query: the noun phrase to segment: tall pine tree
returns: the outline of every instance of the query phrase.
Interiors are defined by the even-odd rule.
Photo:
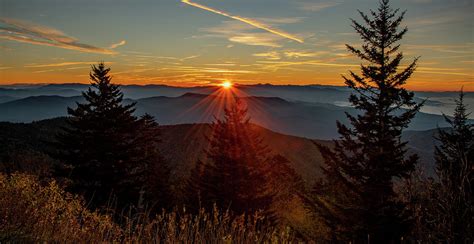
[[[474,190],[474,125],[468,123],[468,118],[469,114],[463,100],[465,94],[461,91],[459,98],[456,102],[457,105],[452,119],[445,116],[446,121],[452,126],[447,130],[439,130],[438,140],[442,143],[435,151],[436,167],[436,172],[439,179],[439,187],[437,187],[435,203],[433,205],[437,207],[435,212],[437,227],[437,235],[442,237],[444,241],[451,243],[472,243],[474,240],[473,228],[474,230],[474,200],[473,196]]]
[[[158,126],[148,114],[140,119],[133,115],[135,103],[124,105],[122,93],[119,86],[111,83],[110,68],[106,68],[103,62],[93,67],[90,74],[91,86],[83,95],[86,101],[85,103],[77,103],[77,108],[68,108],[68,125],[58,137],[58,143],[61,148],[60,157],[71,170],[69,176],[72,182],[71,189],[76,192],[82,193],[93,207],[101,207],[115,200],[119,207],[137,203],[148,176],[150,166],[161,161],[156,148],[159,141]]]
[[[193,171],[187,192],[190,201],[200,201],[203,207],[210,208],[214,203],[221,208],[228,208],[238,214],[260,210],[269,211],[273,196],[268,190],[267,177],[265,170],[270,159],[268,155],[270,150],[262,144],[262,140],[252,127],[247,116],[247,110],[238,99],[237,102],[225,111],[224,120],[218,119],[212,124],[213,129],[213,133],[209,139],[210,146],[206,153],[207,163],[199,162]]]
[[[403,235],[406,225],[402,215],[403,205],[394,198],[393,179],[407,177],[419,158],[415,155],[407,156],[406,143],[401,141],[402,130],[406,128],[421,106],[413,101],[414,94],[402,88],[416,68],[416,59],[400,71],[399,70],[403,55],[399,50],[400,46],[398,43],[407,32],[407,28],[399,29],[405,13],[391,8],[388,0],[381,0],[377,11],[371,11],[371,17],[359,11],[365,26],[352,19],[353,27],[360,36],[363,42],[361,50],[347,44],[347,49],[361,59],[361,76],[351,71],[349,77],[344,77],[346,85],[354,91],[348,99],[355,108],[362,112],[357,116],[346,114],[350,122],[350,127],[337,121],[338,132],[341,136],[339,140],[334,141],[335,148],[318,145],[325,162],[323,169],[325,180],[315,186],[314,204],[325,218],[329,227],[333,229],[333,239],[338,240],[379,243],[390,240],[397,241]]]

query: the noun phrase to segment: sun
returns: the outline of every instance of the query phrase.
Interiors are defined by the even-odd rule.
[[[232,87],[232,83],[229,81],[225,81],[223,82],[219,85],[226,89],[230,89]]]

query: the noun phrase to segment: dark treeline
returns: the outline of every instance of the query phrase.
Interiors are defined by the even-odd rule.
[[[289,159],[269,149],[251,122],[245,105],[238,98],[226,108],[223,118],[218,118],[210,125],[213,132],[205,137],[209,146],[204,153],[206,160],[197,160],[185,181],[176,183],[171,172],[173,162],[167,162],[159,147],[168,142],[162,141],[160,128],[151,115],[135,116],[134,103],[126,105],[119,85],[113,83],[107,67],[102,63],[93,66],[90,74],[91,86],[83,95],[85,102],[68,109],[69,118],[48,121],[54,129],[35,124],[34,129],[43,135],[30,141],[45,142],[28,145],[28,132],[13,131],[4,133],[26,133],[22,142],[12,140],[0,143],[2,196],[8,196],[29,186],[44,190],[49,197],[53,188],[69,201],[57,200],[59,196],[52,194],[58,203],[72,202],[82,212],[92,211],[89,219],[99,220],[102,213],[113,218],[100,223],[110,226],[126,222],[117,241],[127,241],[126,228],[160,237],[164,232],[143,231],[133,217],[150,220],[154,228],[166,218],[173,219],[174,215],[159,218],[161,212],[184,208],[183,216],[198,216],[234,226],[228,219],[237,219],[241,216],[263,216],[261,223],[247,217],[257,241],[290,240],[365,243],[429,242],[470,243],[474,241],[473,198],[474,184],[474,126],[468,123],[469,113],[461,91],[453,118],[445,117],[451,128],[438,130],[440,146],[435,149],[436,176],[428,176],[419,170],[417,155],[409,154],[400,136],[423,104],[415,102],[413,93],[403,88],[416,69],[417,59],[404,66],[400,43],[408,28],[400,28],[405,13],[391,8],[388,0],[381,0],[378,9],[367,14],[359,11],[364,23],[352,20],[352,26],[362,39],[362,46],[358,48],[347,45],[348,50],[362,61],[360,74],[351,71],[349,76],[344,78],[347,86],[353,90],[349,100],[361,113],[356,116],[347,114],[350,126],[337,122],[340,139],[329,146],[315,143],[324,158],[323,175],[314,185],[308,185],[292,167]],[[26,234],[14,228],[7,221],[0,220],[0,240],[13,240]],[[287,238],[282,234],[275,240],[275,230],[267,229],[270,237],[258,238],[262,226],[290,227],[296,239]],[[300,224],[283,212],[294,206],[301,206],[308,221]],[[0,201],[0,213],[3,219],[11,218],[12,208],[7,200]],[[185,223],[199,227],[200,219],[191,217],[178,225],[183,231]],[[15,172],[24,172],[36,175],[39,183],[31,183],[31,179],[19,177]],[[226,234],[226,232],[211,235],[195,234],[200,238],[185,239],[192,242]],[[231,234],[230,241],[243,242],[244,231]],[[67,216],[75,216],[75,211],[61,210]],[[227,214],[211,216],[203,213],[207,211]],[[104,234],[100,240],[110,240],[111,234]],[[88,226],[82,216],[79,226]],[[122,215],[123,211],[137,215]],[[211,225],[208,229],[220,229]]]

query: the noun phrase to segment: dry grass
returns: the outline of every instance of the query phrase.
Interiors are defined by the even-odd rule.
[[[42,184],[34,176],[19,174],[8,176],[0,174],[0,242],[127,242],[200,243],[288,243],[294,241],[294,236],[289,228],[279,229],[266,224],[265,218],[259,215],[234,217],[228,212],[221,212],[216,209],[209,213],[202,210],[194,215],[182,211],[164,212],[150,219],[147,214],[139,213],[122,217],[119,224],[113,221],[112,216],[88,210],[80,198],[66,192],[53,181]]]

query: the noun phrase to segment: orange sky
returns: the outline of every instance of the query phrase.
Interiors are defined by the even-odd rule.
[[[163,84],[175,86],[196,86],[217,84],[227,80],[241,84],[253,84],[262,83],[299,85],[310,84],[344,85],[341,76],[351,70],[357,72],[360,61],[349,55],[343,44],[360,45],[360,38],[354,33],[349,18],[361,19],[357,16],[357,8],[366,11],[377,6],[370,0],[347,1],[265,0],[214,1],[210,0],[143,1],[120,0],[114,6],[95,0],[74,1],[66,0],[59,2],[51,0],[38,1],[30,0],[19,1],[3,0],[0,16],[0,84],[25,83],[88,83],[90,65],[104,60],[111,67],[115,82],[123,84]],[[393,7],[408,10],[404,23],[410,30],[401,43],[405,58],[405,65],[416,57],[420,56],[419,67],[406,87],[412,90],[439,91],[456,91],[464,87],[464,91],[474,91],[474,54],[472,0],[446,1],[392,0]]]

